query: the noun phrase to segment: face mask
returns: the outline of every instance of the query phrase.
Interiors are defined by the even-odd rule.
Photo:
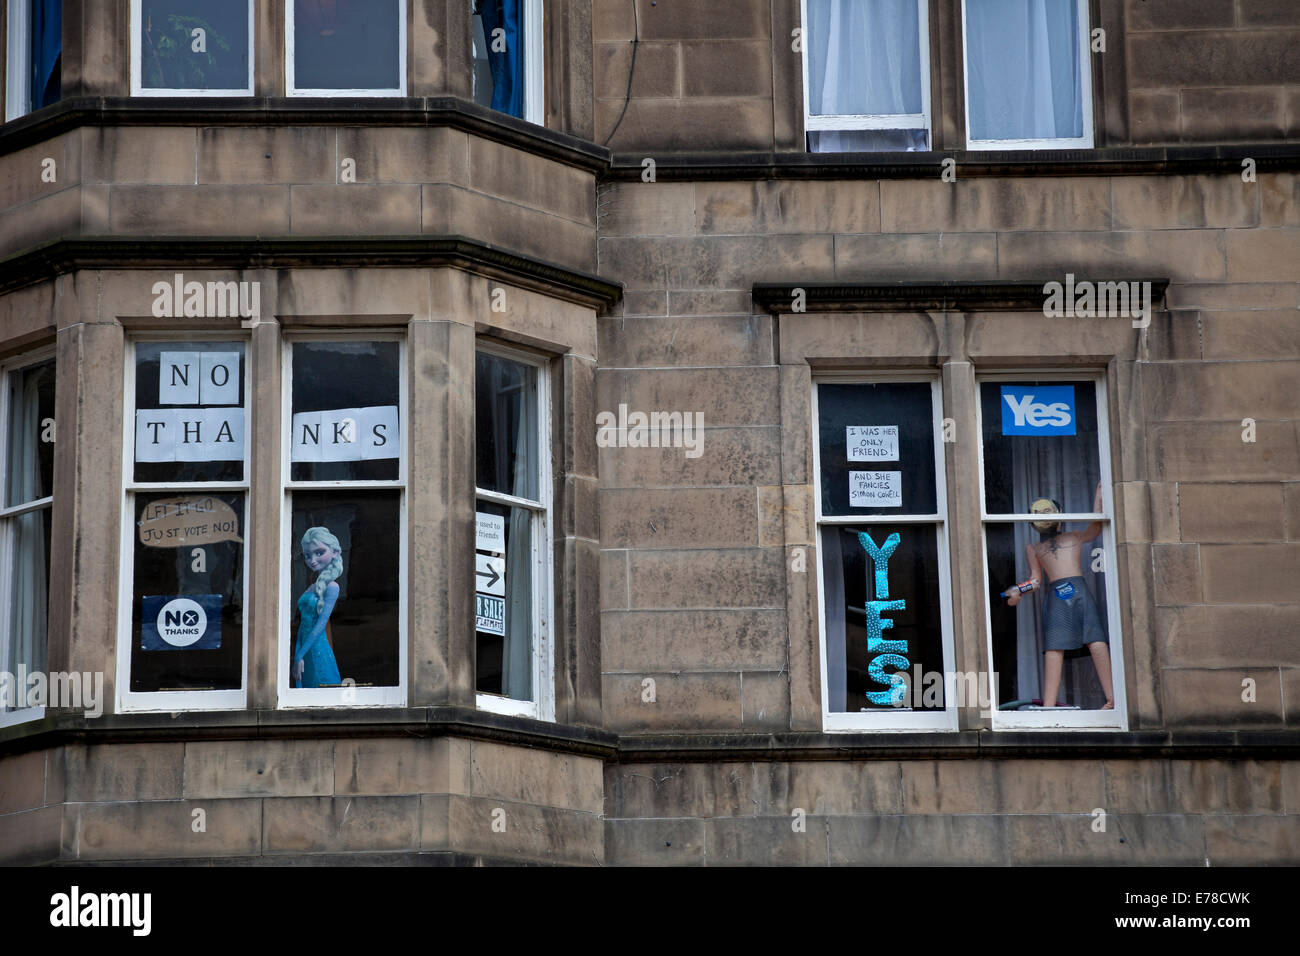
[[[1040,498],[1034,501],[1030,510],[1032,514],[1060,514],[1060,508],[1052,499]],[[1060,521],[1036,521],[1031,523],[1035,529],[1044,534],[1054,533],[1060,529]]]

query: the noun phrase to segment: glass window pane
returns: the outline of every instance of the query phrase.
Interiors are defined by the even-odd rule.
[[[497,694],[519,700],[532,700],[533,607],[532,602],[533,561],[532,512],[519,508],[507,508],[480,500],[477,505],[476,575],[476,687],[479,692]]]
[[[293,0],[294,62],[294,86],[301,90],[396,90],[401,88],[400,55],[402,3],[398,0]]]
[[[1000,710],[1040,703],[1044,695],[1047,664],[1061,667],[1057,696],[1059,704],[1097,710],[1106,702],[1111,678],[1105,580],[1100,524],[1068,524],[1061,530],[1038,531],[1031,522],[992,524],[986,527],[989,579],[996,593],[991,605],[993,664],[998,677]],[[1031,578],[1030,553],[1038,563],[1041,587],[1020,595],[1014,607],[1004,591]],[[1057,665],[1046,655],[1057,654]]]
[[[8,519],[12,537],[9,622],[9,637],[3,660],[4,671],[16,675],[19,665],[24,665],[28,672],[44,669],[46,655],[52,508],[46,507]]]
[[[338,686],[347,679],[358,687],[399,685],[401,492],[395,491],[295,492],[292,498],[290,595],[292,643],[283,651],[292,687]]]
[[[245,367],[243,342],[165,342],[141,343],[136,346],[134,480],[140,482],[243,481],[244,475],[245,441]]]
[[[524,112],[526,42],[524,38],[524,7],[526,0],[476,0],[472,26],[473,54],[473,96],[476,103],[522,119]]]
[[[242,678],[245,503],[244,494],[182,494],[162,492],[135,494],[130,690],[134,692],[239,689]]]
[[[402,438],[400,431],[400,348],[397,342],[298,342],[292,346],[291,481],[394,480],[399,479]]]
[[[207,90],[247,90],[249,86],[249,8],[245,0],[142,0],[140,36],[141,87],[147,89]]]
[[[865,524],[822,528],[821,539],[823,566],[827,673],[830,713],[888,710],[940,711],[944,709],[944,668],[936,526],[931,524]]]
[[[6,506],[15,506],[50,496],[53,492],[55,362],[51,360],[13,372],[8,379],[10,412],[8,426],[9,444],[8,448]]]
[[[874,0],[870,4],[857,0],[807,0],[809,109],[813,116],[841,114],[868,115],[917,114],[923,111],[918,8],[917,0]]]
[[[1013,382],[984,382],[980,383],[986,506],[988,514],[1031,514],[1035,501],[1050,501],[1063,513],[1092,513],[1100,480],[1099,445],[1095,383],[1087,381],[1024,380]]]
[[[937,510],[932,392],[930,383],[883,383],[875,384],[819,384],[818,401],[822,513],[826,515],[849,515],[934,514]]]
[[[537,500],[539,484],[537,408],[536,395],[537,371],[536,367],[479,351],[476,361],[476,469],[477,487],[532,500]]]
[[[969,138],[979,140],[1078,138],[1083,136],[1083,106],[1078,9],[1074,0],[967,0],[965,7]]]

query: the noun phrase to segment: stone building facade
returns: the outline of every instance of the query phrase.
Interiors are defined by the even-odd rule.
[[[905,148],[829,150],[808,76],[825,97],[827,0],[522,0],[514,67],[490,56],[493,1],[394,0],[390,35],[375,15],[365,53],[380,79],[334,83],[317,63],[356,29],[345,4],[252,0],[247,25],[197,21],[243,55],[222,83],[217,53],[197,82],[152,59],[173,15],[205,2],[62,2],[56,100],[37,106],[39,4],[8,3],[4,126],[0,128],[0,358],[6,383],[0,558],[5,670],[84,676],[81,700],[7,700],[0,715],[0,860],[34,865],[131,861],[644,864],[1256,864],[1300,861],[1300,11],[1288,0],[1086,0],[1069,4],[1073,42],[1046,64],[1074,64],[1077,137],[979,137],[970,103],[998,92],[977,72],[980,2],[1035,12],[1035,0],[923,0],[894,4],[919,36],[906,55],[924,93]],[[1035,497],[1089,527],[1078,580],[1107,638],[1113,710],[1085,652],[1065,660],[1064,709],[1041,709],[1051,569],[1015,611],[998,592],[1023,578]],[[330,525],[344,569],[332,579],[304,556],[315,525]],[[298,677],[305,636],[333,614],[326,663]],[[1041,388],[1057,389],[1069,428],[1031,412]],[[485,101],[485,75],[498,91],[525,79],[514,105]],[[202,614],[191,645],[166,628]],[[1053,282],[1070,305],[1063,315],[1046,302]],[[944,677],[932,700],[919,687],[930,671]]]

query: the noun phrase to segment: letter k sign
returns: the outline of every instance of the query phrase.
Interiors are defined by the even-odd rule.
[[[1077,431],[1074,386],[1005,386],[1001,386],[1002,409],[1001,416],[1002,434],[1009,436],[1052,436],[1075,435]]]

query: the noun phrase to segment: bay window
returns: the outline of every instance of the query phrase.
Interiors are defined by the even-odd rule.
[[[128,350],[124,458],[125,494],[122,542],[122,591],[117,685],[120,710],[233,709],[245,704],[247,575],[247,397],[249,388],[244,340],[176,339],[132,342]]]
[[[131,0],[131,92],[133,96],[251,96],[253,92],[254,43],[254,12],[252,0]]]
[[[286,87],[288,96],[348,96],[385,97],[406,95],[406,72],[407,0],[286,0]]]
[[[541,0],[473,0],[472,30],[473,98],[476,103],[540,125],[544,123],[543,59],[543,5]]]
[[[285,343],[284,472],[287,476],[282,513],[280,617],[279,700],[285,706],[406,705],[406,561],[405,498],[407,429],[403,340],[395,336],[295,338]]]
[[[475,582],[476,684],[478,707],[494,712],[555,719],[552,682],[551,595],[552,583],[548,379],[546,367],[527,354],[494,346],[478,349],[475,374],[476,498]]]
[[[0,610],[0,667],[13,694],[0,696],[0,725],[40,717],[43,707],[28,707],[27,684],[23,675],[45,670],[46,659],[53,492],[55,371],[55,359],[29,357],[0,367],[0,449],[5,454],[0,463],[2,499],[0,503]]]

